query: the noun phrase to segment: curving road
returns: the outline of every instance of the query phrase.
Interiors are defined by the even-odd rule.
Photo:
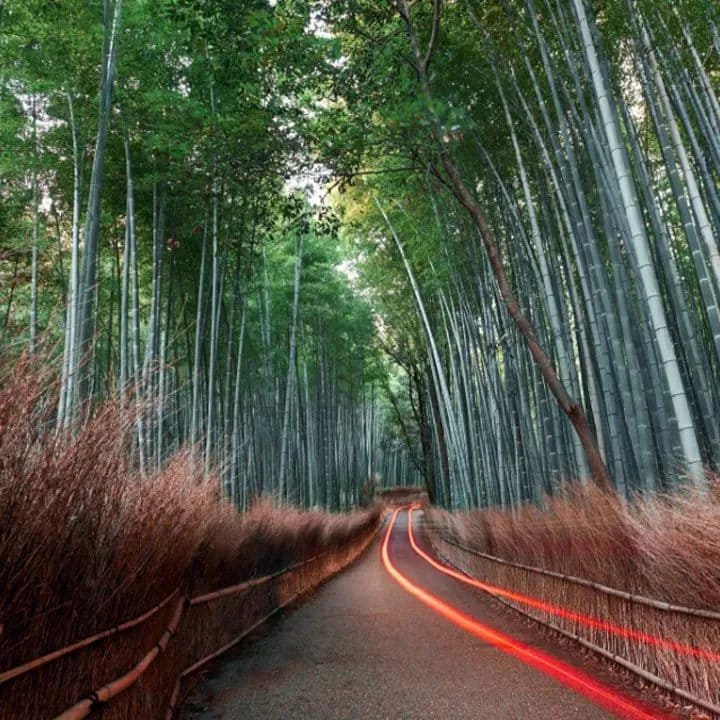
[[[663,711],[646,705],[602,666],[571,648],[557,645],[509,611],[494,606],[483,593],[442,573],[428,561],[434,557],[418,528],[418,512],[412,514],[416,548],[412,548],[407,509],[395,510],[380,541],[354,565],[315,593],[309,601],[272,626],[265,635],[230,656],[187,703],[183,717],[189,720],[352,720],[356,719],[499,720],[597,720],[611,718],[642,720],[671,717]]]

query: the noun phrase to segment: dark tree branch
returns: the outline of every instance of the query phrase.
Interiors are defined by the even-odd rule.
[[[424,73],[427,73],[434,54],[436,49],[439,36],[442,0],[433,0],[433,18],[431,35],[425,55],[422,64]]]

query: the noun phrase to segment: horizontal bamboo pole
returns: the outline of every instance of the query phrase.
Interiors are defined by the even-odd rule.
[[[315,561],[327,555],[331,551],[327,551],[313,557],[296,563],[274,573],[254,579],[249,580],[242,583],[224,588],[205,594],[193,597],[189,602],[191,606],[195,606],[216,600],[225,597],[242,593],[252,588],[266,583],[311,562]]]
[[[177,706],[183,681],[202,667],[234,647],[246,637],[280,611],[295,601],[303,594],[309,590],[311,586],[308,586],[285,601],[250,626],[233,639],[211,654],[206,656],[184,670],[179,677],[174,687],[169,706],[164,720],[171,720]],[[373,539],[381,526],[379,522],[377,527],[362,542],[358,555],[364,551]],[[310,562],[321,558],[332,553],[332,551],[328,551],[308,560],[297,563],[279,574],[295,569]],[[265,576],[269,579],[274,576]]]
[[[139,616],[114,627],[88,637],[16,667],[0,673],[0,685],[12,679],[90,645],[136,626],[153,616],[166,605],[179,591],[178,587],[157,605]],[[189,602],[193,606],[243,592],[255,586],[263,584],[288,572],[298,567],[323,557],[327,552],[308,559],[301,561],[270,575],[248,581],[209,593],[191,598]],[[2,634],[3,625],[0,625],[0,634]]]
[[[135,683],[165,648],[171,636],[176,632],[185,606],[203,604],[222,597],[241,593],[254,586],[260,585],[320,558],[329,552],[301,561],[270,575],[190,599],[181,598],[170,624],[158,642],[131,671],[101,688],[54,719],[57,720],[79,720],[88,716],[97,705],[105,703]],[[276,612],[288,603],[285,603],[272,612]]]
[[[588,649],[601,655],[617,663],[636,675],[677,696],[720,717],[720,707],[683,689],[631,662],[623,657],[613,653],[600,646],[558,626],[553,623],[538,617],[500,596],[484,588],[480,588],[485,592],[501,603],[531,620],[547,627],[554,631],[579,643]],[[438,551],[438,556],[448,565],[471,578],[472,576],[465,571],[455,565],[446,557]]]
[[[166,714],[166,720],[171,720],[177,705],[183,680],[185,679],[210,662],[223,654],[235,646],[255,630],[261,626],[276,614],[290,604],[296,600],[307,590],[307,588],[296,594],[272,610],[254,623],[233,639],[214,652],[206,656],[184,670],[179,677],[176,683],[171,697],[170,706]]]
[[[179,598],[171,621],[156,644],[140,661],[134,668],[124,675],[110,682],[56,717],[55,720],[81,720],[86,717],[98,706],[108,702],[123,691],[135,684],[142,675],[152,664],[159,655],[165,650],[170,639],[176,632],[186,606],[186,598]]]
[[[134,685],[160,654],[165,650],[170,639],[176,633],[186,607],[207,603],[219,598],[242,593],[250,588],[267,582],[335,552],[333,549],[293,564],[272,574],[193,598],[181,597],[178,601],[171,621],[156,644],[131,671],[107,684],[59,715],[53,720],[80,720],[87,717],[99,706],[108,702],[125,690]],[[238,643],[258,626],[288,605],[309,589],[308,587],[282,603],[232,641],[188,668],[181,674],[171,696],[171,704],[168,717],[172,715],[180,690],[182,679],[191,674]],[[365,540],[360,551],[366,547],[377,532],[377,527]],[[176,594],[177,590],[164,601],[164,605]],[[137,618],[130,623],[138,624],[141,620]],[[152,610],[157,613],[159,607]],[[126,623],[119,627],[128,627]]]
[[[207,603],[225,597],[239,594],[245,592],[254,587],[262,585],[273,579],[274,575],[268,575],[245,582],[191,598],[189,602],[190,606],[196,606]]]
[[[12,679],[76,651],[82,648],[87,647],[103,639],[132,628],[142,623],[152,617],[165,606],[179,591],[179,587],[162,600],[159,604],[137,617],[114,627],[85,638],[75,643],[59,649],[1,673],[0,674],[0,685]]]
[[[713,620],[720,620],[720,612],[687,607],[674,604],[620,590],[578,577],[511,561],[488,554],[463,545],[439,532],[440,539],[449,544],[463,551],[497,563],[556,578],[570,583],[588,587],[608,595],[618,597],[631,602],[655,608],[665,612],[670,612]]]

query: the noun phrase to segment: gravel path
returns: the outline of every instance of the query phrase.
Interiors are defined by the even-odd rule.
[[[615,716],[551,677],[454,626],[403,590],[387,573],[380,560],[380,543],[376,543],[355,565],[317,591],[307,602],[273,625],[264,634],[225,659],[212,676],[206,678],[184,709],[184,720],[320,720],[389,719],[466,720],[598,720]],[[586,658],[573,648],[558,646],[509,611],[494,606],[483,594],[437,572],[413,553],[407,538],[407,513],[402,512],[390,538],[389,554],[394,566],[410,580],[462,612],[530,646],[538,648],[617,688],[619,680],[600,664]],[[650,711],[646,718],[665,717],[660,711]]]

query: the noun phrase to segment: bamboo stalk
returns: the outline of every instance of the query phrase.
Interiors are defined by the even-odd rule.
[[[302,566],[317,560],[331,553],[333,551],[328,551],[291,565],[274,573],[244,582],[237,585],[231,586],[209,593],[191,598],[188,603],[192,606],[195,606],[207,603],[215,600],[245,592],[250,589],[267,583]]]

